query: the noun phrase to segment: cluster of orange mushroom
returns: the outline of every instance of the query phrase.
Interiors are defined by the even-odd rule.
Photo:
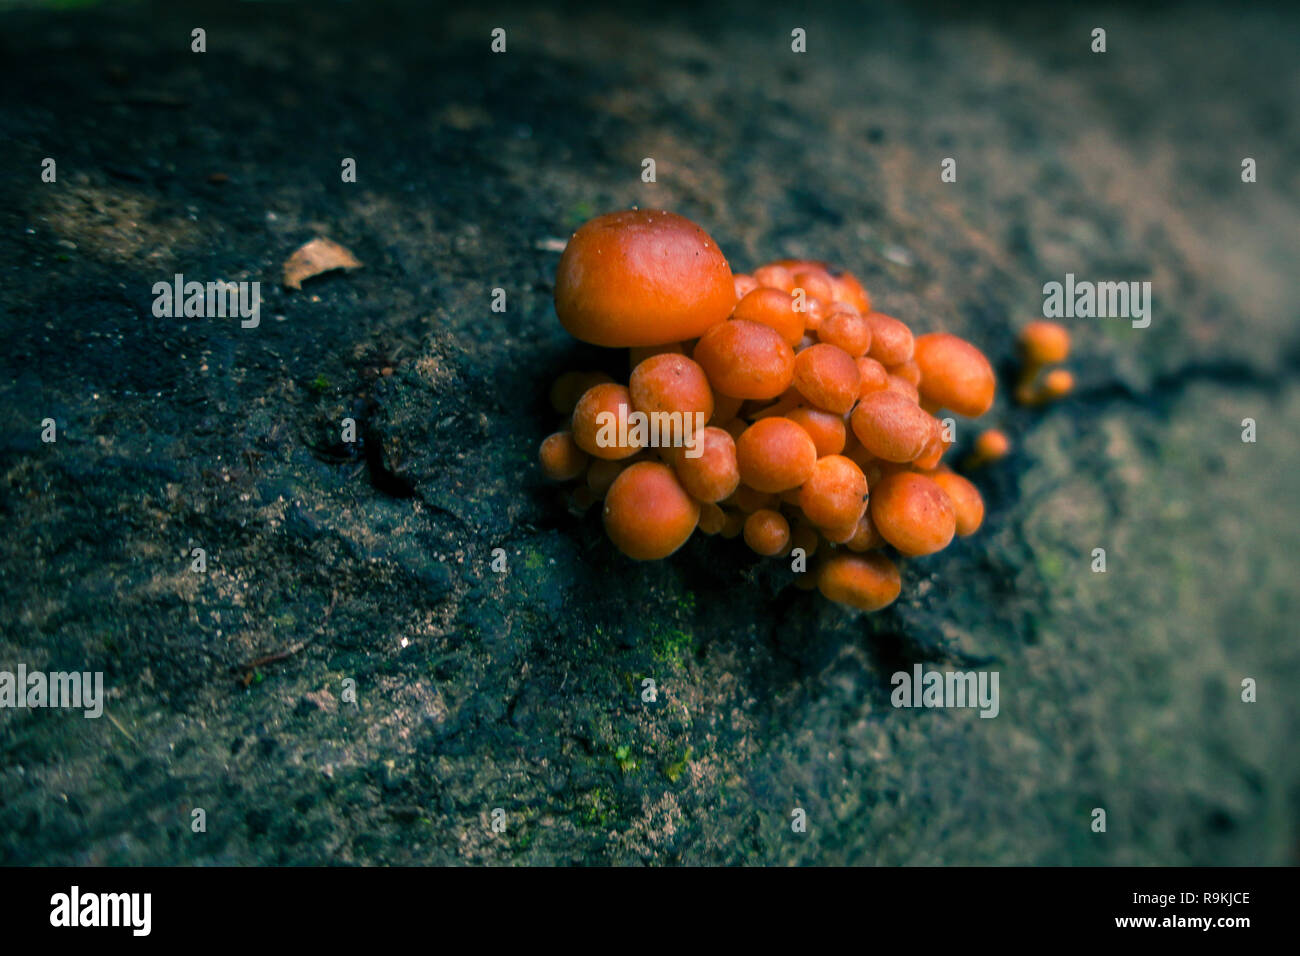
[[[603,525],[616,548],[635,560],[659,560],[678,550],[695,531],[742,539],[762,556],[791,556],[797,584],[846,605],[872,612],[891,604],[901,591],[900,572],[888,549],[907,558],[932,554],[980,528],[985,503],[973,484],[944,465],[942,458],[954,441],[951,419],[937,419],[942,408],[970,419],[984,414],[994,401],[995,372],[979,348],[942,331],[916,336],[904,322],[874,310],[867,290],[850,274],[811,260],[781,260],[735,276],[717,245],[700,226],[667,211],[631,210],[597,217],[574,233],[559,264],[555,293],[556,313],[567,330],[585,343],[630,349],[631,375],[626,386],[599,372],[568,372],[555,381],[550,400],[569,425],[542,441],[541,468],[554,481],[583,481],[574,492],[580,506],[603,500]],[[675,415],[703,426],[689,441],[650,447],[634,431],[604,427],[633,413]]]
[[[1068,330],[1058,323],[1044,320],[1028,322],[1021,330],[1018,341],[1022,363],[1019,377],[1013,394],[1017,403],[1024,405],[1041,405],[1064,397],[1074,390],[1074,376],[1068,369],[1057,367],[1068,359],[1071,341]]]

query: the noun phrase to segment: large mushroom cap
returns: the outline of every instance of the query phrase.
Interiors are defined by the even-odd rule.
[[[601,215],[577,229],[562,255],[557,274],[555,306],[562,325],[578,339],[605,347],[657,346],[696,338],[714,324],[726,320],[737,302],[731,268],[715,242],[703,229],[682,216],[657,210],[631,210]]]

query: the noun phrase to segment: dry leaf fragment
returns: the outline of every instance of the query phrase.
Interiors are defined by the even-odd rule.
[[[307,243],[294,252],[284,264],[283,271],[283,283],[286,288],[299,291],[303,281],[321,274],[338,269],[354,269],[362,267],[362,263],[356,259],[348,249],[328,239],[318,238]]]

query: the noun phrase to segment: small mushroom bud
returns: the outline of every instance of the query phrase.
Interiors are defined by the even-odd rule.
[[[1006,456],[1010,450],[1010,442],[1006,434],[1000,429],[994,428],[985,430],[978,435],[974,443],[973,451],[966,463],[966,467],[975,467],[995,462]]]
[[[669,467],[657,462],[637,462],[620,473],[606,493],[603,514],[604,528],[619,551],[636,560],[657,560],[668,556],[682,546],[694,530],[699,519],[700,507],[682,487]]]
[[[848,458],[836,454],[818,459],[812,473],[799,489],[798,503],[804,514],[813,524],[822,527],[841,528],[849,524],[856,525],[867,507],[868,493],[867,481],[860,468]]]
[[[788,550],[791,534],[788,522],[777,510],[761,509],[749,515],[744,524],[743,533],[746,544],[757,553],[764,556],[775,556]]]
[[[737,456],[741,480],[752,488],[764,493],[778,493],[803,484],[813,472],[817,460],[816,447],[811,437],[793,421],[779,416],[758,421],[743,432],[736,443]]]
[[[956,521],[956,535],[964,537],[973,534],[981,526],[984,516],[984,503],[979,491],[969,480],[951,471],[943,470],[929,476],[948,496],[953,505]]]
[[[887,389],[864,396],[854,409],[850,421],[853,432],[866,450],[876,457],[891,462],[911,462],[923,453],[932,436],[933,418],[907,398]]]
[[[790,385],[794,376],[795,354],[789,343],[771,327],[743,319],[737,319],[715,325],[702,335],[694,353],[694,360],[703,368],[712,387],[722,393],[744,399],[771,399],[781,395]]]
[[[911,472],[900,472],[889,476],[872,489],[870,505],[873,523],[887,541],[905,555],[916,556],[934,553],[948,546],[956,530],[956,514],[949,496],[930,478]]]
[[[796,358],[793,380],[795,388],[814,406],[838,414],[847,413],[858,399],[860,387],[860,376],[857,365],[850,355],[834,345],[816,344],[800,352]]]
[[[552,434],[542,442],[539,452],[539,456],[542,469],[547,478],[553,481],[569,481],[581,475],[589,460],[587,455],[576,444],[571,433],[566,431]]]
[[[873,552],[865,554],[836,553],[821,564],[818,574],[818,588],[827,599],[866,611],[880,610],[896,600],[901,589],[901,579],[897,566],[885,555]]]
[[[1054,322],[1039,320],[1030,322],[1021,329],[1019,336],[1020,349],[1026,363],[1040,367],[1064,362],[1068,357],[1070,349],[1070,334],[1064,326]]]

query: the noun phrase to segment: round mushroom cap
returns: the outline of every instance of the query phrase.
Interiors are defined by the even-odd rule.
[[[798,490],[798,504],[808,520],[818,527],[842,528],[850,524],[857,525],[867,507],[868,499],[868,483],[859,466],[844,456],[831,455],[818,459],[811,474]]]
[[[819,343],[802,350],[796,357],[793,382],[800,394],[815,406],[837,414],[847,414],[858,399],[860,388],[860,373],[854,358],[835,345]]]
[[[590,388],[580,397],[573,411],[571,427],[574,441],[581,450],[596,458],[614,460],[631,457],[642,449],[639,445],[617,443],[620,437],[630,440],[632,436],[630,431],[619,437],[618,420],[628,421],[633,408],[629,390],[624,386],[613,383],[601,383]]]
[[[699,434],[697,448],[680,447],[673,449],[673,463],[678,480],[692,497],[702,502],[717,502],[732,495],[739,485],[740,479],[734,440],[728,431],[709,425]]]
[[[701,228],[682,216],[657,210],[629,210],[602,215],[585,223],[574,233],[564,251],[556,274],[555,307],[562,325],[578,339],[603,347],[655,346],[697,338],[712,325],[727,319],[737,301],[731,268],[714,240]]]
[[[817,584],[822,594],[830,600],[866,611],[878,610],[892,603],[900,594],[901,580],[897,566],[886,556],[878,553],[856,554],[837,553],[826,560],[819,569]]]
[[[1010,441],[1003,430],[994,428],[983,431],[976,439],[974,445],[975,454],[979,458],[986,461],[995,461],[1007,455],[1010,449]]]
[[[1057,364],[1065,361],[1068,357],[1070,349],[1070,335],[1067,329],[1059,323],[1043,320],[1037,320],[1027,323],[1021,330],[1019,336],[1019,344],[1026,359],[1033,364]]]
[[[789,344],[771,327],[742,318],[717,324],[701,337],[694,351],[694,359],[704,370],[710,384],[716,391],[744,399],[762,400],[776,398],[789,388],[793,379],[796,356]]]
[[[1074,376],[1068,369],[1054,369],[1045,375],[1042,384],[1041,389],[1044,399],[1053,400],[1063,397],[1073,391],[1074,385]]]
[[[811,437],[794,422],[785,418],[776,416],[761,419],[745,430],[736,442],[737,459],[741,482],[763,494],[776,494],[802,485],[813,473],[817,460],[816,446]]]
[[[870,393],[861,399],[853,410],[850,419],[851,428],[862,445],[873,455],[886,461],[901,463],[910,462],[923,454],[933,434],[933,418],[908,398],[890,389]]]
[[[979,349],[959,337],[946,333],[930,333],[916,338],[914,358],[921,371],[920,395],[936,405],[948,408],[960,415],[976,418],[988,411],[993,401],[996,384],[995,374],[989,361]]]
[[[983,499],[975,485],[965,478],[951,471],[939,471],[929,477],[947,494],[953,506],[956,522],[956,535],[964,537],[973,534],[981,526],[984,516],[984,504]]]
[[[743,528],[743,536],[747,545],[758,554],[769,557],[784,553],[789,546],[791,534],[788,522],[779,512],[771,509],[758,509],[746,518]]]
[[[898,472],[888,476],[871,490],[870,509],[872,520],[880,534],[903,555],[916,556],[934,553],[948,546],[956,530],[956,514],[951,500],[941,487],[930,478],[911,472]]]
[[[540,463],[545,476],[552,481],[567,481],[578,477],[586,468],[589,460],[587,454],[581,450],[575,442],[571,433],[561,431],[548,436],[542,443],[539,450]]]
[[[700,515],[700,506],[684,490],[669,467],[657,462],[638,462],[623,470],[614,481],[606,494],[603,516],[605,530],[616,547],[626,555],[637,560],[657,560],[668,556],[681,547],[695,529]]]

